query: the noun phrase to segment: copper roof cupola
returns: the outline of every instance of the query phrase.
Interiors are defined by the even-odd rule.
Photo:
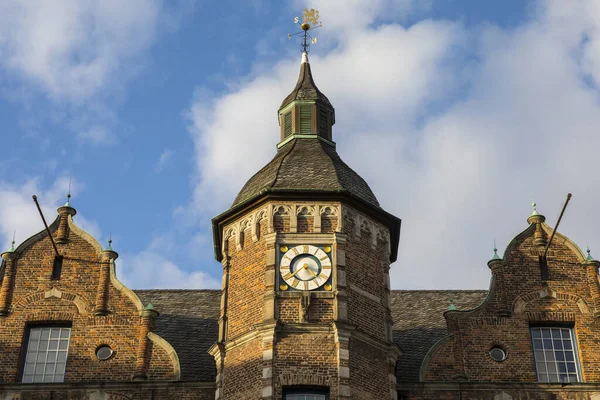
[[[281,136],[276,156],[264,167],[248,180],[236,198],[232,206],[235,207],[268,193],[309,194],[340,193],[348,195],[371,206],[379,207],[378,201],[366,182],[339,157],[335,144],[332,140],[331,127],[334,121],[334,109],[327,97],[317,88],[312,75],[306,52],[303,52],[299,78],[294,89],[284,100],[279,110]]]
[[[282,146],[293,138],[311,136],[321,138],[333,145],[332,140],[332,126],[335,122],[335,112],[333,107],[329,100],[317,87],[313,79],[307,52],[303,52],[300,72],[298,80],[294,89],[283,101],[278,112],[281,135],[279,146]]]

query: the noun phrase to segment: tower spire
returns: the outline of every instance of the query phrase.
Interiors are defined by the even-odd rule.
[[[319,17],[318,11],[314,9],[305,9],[301,24],[299,17],[294,17],[294,22],[300,26],[301,30],[293,34],[288,34],[289,40],[293,36],[302,35],[302,55],[299,78],[294,89],[283,101],[279,109],[279,121],[281,128],[281,135],[278,149],[294,139],[317,138],[333,146],[331,127],[335,122],[335,111],[329,100],[316,86],[312,74],[308,56],[310,45],[316,43],[316,37],[309,35],[309,30],[318,28],[323,25],[318,21]]]

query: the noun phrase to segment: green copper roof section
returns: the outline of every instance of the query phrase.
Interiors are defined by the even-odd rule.
[[[13,240],[11,244],[11,246],[6,252],[12,253],[15,252],[15,246],[14,248],[15,241]]]
[[[450,304],[448,308],[448,311],[453,311],[457,310],[456,306],[453,304],[453,300],[451,297],[450,302]]]
[[[112,239],[109,239],[107,247],[103,250],[106,251],[111,251],[115,252],[114,251],[111,245],[112,243]]]
[[[497,249],[495,241],[495,238],[494,240],[494,247],[493,252],[494,250],[494,256],[493,254],[492,260],[497,260],[502,259],[498,256],[497,251]]]
[[[148,303],[148,305],[146,307],[147,310],[155,310],[152,304],[150,303]]]

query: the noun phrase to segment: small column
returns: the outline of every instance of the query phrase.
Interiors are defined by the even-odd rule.
[[[586,269],[589,287],[594,309],[594,317],[600,317],[600,283],[598,279],[598,272],[600,265],[600,261],[596,260],[592,257],[590,253],[590,249],[588,247],[587,252],[587,257],[584,263]]]
[[[108,240],[108,247],[103,252],[103,257],[101,262],[98,287],[97,290],[96,301],[94,314],[98,316],[108,315],[108,293],[110,277],[110,266],[118,257],[118,253],[113,250],[111,246],[112,240]]]
[[[505,278],[502,269],[504,261],[498,256],[496,247],[494,243],[494,254],[492,259],[487,264],[492,273],[495,293],[498,300],[498,316],[507,317],[512,315],[512,306],[507,299],[505,285]]]
[[[151,352],[150,342],[148,338],[148,333],[152,332],[156,319],[159,314],[153,307],[151,303],[141,312],[141,324],[138,339],[139,339],[137,353],[136,370],[132,380],[147,380],[147,373],[149,362],[150,362]]]
[[[70,206],[70,199],[71,195],[69,193],[67,196],[68,199],[65,205],[58,208],[57,210],[60,217],[59,226],[56,232],[56,244],[63,244],[68,243],[69,239],[69,233],[68,220],[69,216],[73,217],[76,213],[76,210]]]
[[[4,277],[0,291],[0,316],[7,316],[10,312],[14,283],[16,276],[16,262],[17,256],[14,247],[14,239],[11,246],[7,251],[0,254],[5,263]]]

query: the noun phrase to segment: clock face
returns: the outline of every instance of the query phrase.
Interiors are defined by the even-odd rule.
[[[322,249],[318,247],[310,245],[299,245],[289,249],[283,254],[280,264],[280,273],[283,280],[291,287],[300,290],[314,290],[324,285],[329,279],[331,275],[332,267],[331,261],[327,253]],[[280,250],[285,250],[285,245]]]

